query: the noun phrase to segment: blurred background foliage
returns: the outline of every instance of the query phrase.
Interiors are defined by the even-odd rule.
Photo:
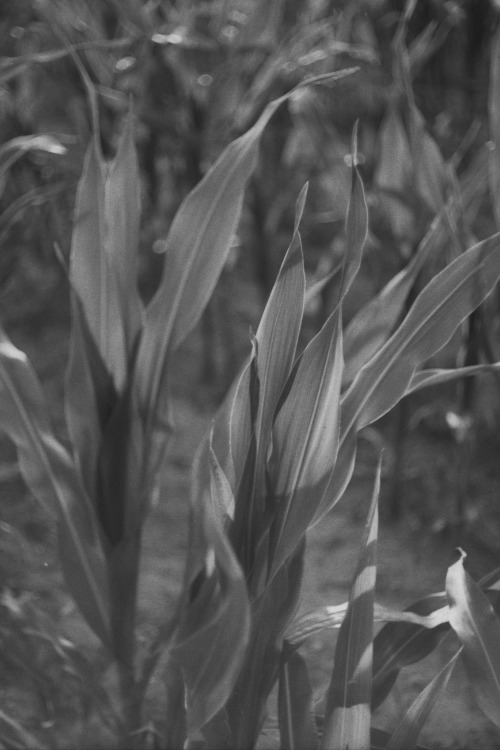
[[[410,260],[436,220],[444,225],[418,278],[413,293],[455,254],[495,230],[495,212],[488,189],[489,119],[493,103],[488,99],[492,43],[500,8],[492,0],[283,0],[7,0],[0,7],[0,316],[11,333],[33,357],[35,366],[55,397],[60,390],[68,319],[67,283],[63,260],[68,256],[76,185],[92,128],[98,126],[105,156],[113,155],[125,111],[133,104],[142,179],[141,292],[151,298],[159,277],[169,225],[182,199],[199,181],[225,146],[254,123],[267,103],[310,76],[352,66],[358,71],[335,84],[302,88],[275,115],[263,138],[259,166],[248,188],[243,219],[229,261],[201,323],[183,348],[186,365],[177,373],[178,387],[204,407],[213,408],[223,395],[248,349],[248,327],[255,327],[291,236],[295,200],[306,179],[311,183],[302,229],[309,284],[326,277],[342,257],[344,220],[348,195],[350,138],[354,124],[359,119],[359,159],[370,211],[370,234],[361,273],[346,301],[346,321]],[[393,482],[391,513],[399,513],[401,487],[409,471],[403,445],[414,428],[424,426],[426,442],[439,441],[430,451],[439,477],[442,456],[447,477],[469,463],[487,424],[489,436],[495,426],[498,383],[489,375],[478,382],[480,392],[487,386],[486,408],[481,413],[479,388],[472,380],[425,397],[409,399],[375,431],[366,434],[370,441],[388,440],[392,446]],[[471,318],[438,366],[500,360],[498,302],[495,298]],[[335,276],[309,303],[306,337],[324,321],[335,295]],[[423,479],[425,496],[439,494],[441,480],[427,472]],[[436,520],[434,508],[430,519],[447,527],[450,513]]]

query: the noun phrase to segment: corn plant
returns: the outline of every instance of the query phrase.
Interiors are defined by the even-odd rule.
[[[116,156],[110,165],[103,160],[96,131],[88,150],[78,191],[68,274],[73,309],[65,404],[70,448],[54,434],[40,384],[25,355],[0,332],[0,424],[17,446],[20,467],[28,487],[57,522],[60,563],[70,594],[117,668],[121,717],[116,730],[117,747],[145,746],[144,701],[150,678],[161,662],[166,675],[165,725],[160,747],[254,748],[264,725],[268,698],[277,683],[282,748],[395,747],[405,738],[416,738],[436,694],[446,683],[453,663],[431,685],[389,739],[371,731],[371,708],[386,668],[391,676],[416,656],[404,627],[414,626],[433,650],[437,628],[452,627],[459,637],[481,707],[498,726],[500,626],[483,591],[466,577],[460,561],[450,568],[446,594],[420,610],[389,614],[374,603],[379,468],[349,605],[333,614],[330,610],[312,613],[306,622],[294,620],[299,600],[307,530],[325,516],[343,495],[354,469],[358,434],[414,390],[485,369],[425,370],[425,363],[494,288],[500,276],[500,236],[494,236],[468,249],[429,282],[398,326],[415,270],[413,262],[343,330],[342,303],[359,269],[369,224],[363,186],[357,167],[357,136],[354,132],[351,152],[352,178],[345,230],[346,252],[339,278],[337,304],[321,329],[300,353],[297,348],[306,299],[316,291],[306,289],[299,227],[308,188],[298,196],[293,237],[256,332],[251,335],[251,351],[199,451],[194,465],[184,584],[157,637],[140,651],[136,628],[142,530],[155,492],[161,491],[159,476],[174,429],[170,380],[178,347],[198,322],[224,264],[240,216],[246,183],[255,167],[261,133],[287,95],[269,104],[253,127],[230,145],[180,207],[168,236],[165,269],[156,295],[145,309],[137,290],[136,268],[139,227],[139,177],[133,141],[133,118],[129,114]],[[325,716],[312,721],[306,665],[297,649],[309,633],[340,624],[336,661],[327,695]],[[396,651],[382,639],[373,642],[373,620],[390,619],[405,647]],[[333,81],[351,71],[341,71],[326,77]],[[499,586],[496,574],[485,588]]]

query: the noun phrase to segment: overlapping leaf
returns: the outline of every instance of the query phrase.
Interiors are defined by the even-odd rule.
[[[224,706],[231,693],[243,659],[249,633],[249,605],[242,573],[231,549],[208,506],[202,505],[194,498],[191,515],[191,526],[183,601],[176,641],[171,653],[182,669],[187,691],[187,723],[188,735],[198,731]],[[211,470],[211,494],[220,493],[220,482]],[[218,501],[214,498],[212,502],[215,507]]]
[[[107,167],[99,152],[95,137],[89,145],[77,193],[70,257],[70,278],[71,284],[82,303],[89,327],[103,359],[117,386],[122,386],[126,363],[123,326],[121,315],[117,280],[110,270],[108,259],[105,250],[106,233],[105,222],[105,185],[107,174]]]
[[[23,477],[33,493],[52,516],[57,518],[60,530],[59,541],[62,549],[61,562],[69,589],[89,624],[104,643],[111,647],[108,593],[106,567],[97,522],[92,505],[83,487],[71,457],[53,435],[40,385],[24,354],[14,347],[2,330],[0,336],[0,407],[2,426],[16,445]]]
[[[295,651],[289,655],[284,653],[280,669],[278,701],[278,718],[280,730],[281,747],[290,750],[315,750],[318,744],[318,738],[315,721],[313,702],[313,693],[306,662],[298,652]]]
[[[348,609],[340,630],[337,642],[334,667],[328,692],[323,730],[320,747],[324,750],[331,748],[358,750],[370,748],[373,630],[374,600],[376,576],[376,554],[378,530],[378,498],[380,486],[381,462],[378,468],[369,512],[361,547],[358,565],[351,590]]]
[[[497,227],[500,227],[500,202],[499,198],[500,192],[500,30],[497,30],[493,42],[491,57],[490,70],[489,101],[489,121],[490,137],[493,147],[493,151],[490,155],[488,160],[491,196]]]
[[[418,737],[434,706],[439,695],[446,687],[459,655],[458,652],[433,679],[413,702],[392,734],[386,746],[386,750],[400,750],[400,748],[412,748],[417,745]]]
[[[472,689],[478,704],[491,721],[500,727],[500,622],[487,598],[481,589],[464,570],[462,553],[460,559],[448,569],[446,581],[446,592],[450,609],[450,623],[462,645],[462,655]]]
[[[197,322],[212,292],[225,262],[240,215],[244,191],[247,181],[255,166],[260,138],[267,123],[278,107],[290,96],[291,92],[269,104],[253,127],[249,131],[229,145],[201,182],[186,198],[177,213],[167,239],[166,266],[160,287],[148,310],[144,334],[140,349],[137,385],[140,403],[148,409],[154,409],[166,364],[167,354],[177,347]],[[306,81],[301,86],[323,80],[332,80],[343,77],[352,71],[348,70]]]
[[[342,438],[352,429],[358,430],[379,418],[394,406],[407,391],[417,367],[442,347],[450,338],[458,326],[483,300],[492,291],[500,276],[500,237],[495,235],[471,248],[451,263],[427,285],[417,298],[402,324],[382,348],[360,371],[343,397],[342,412]]]

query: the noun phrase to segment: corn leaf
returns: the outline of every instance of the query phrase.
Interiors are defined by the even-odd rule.
[[[351,171],[351,185],[345,225],[346,247],[341,284],[339,295],[339,302],[343,300],[359,270],[361,262],[363,249],[366,242],[368,231],[368,214],[363,185],[357,166],[357,122],[353,131],[351,149],[352,166]]]
[[[225,705],[233,689],[243,658],[249,635],[249,607],[243,576],[231,549],[208,506],[201,506],[195,497],[192,508],[184,600],[176,641],[170,654],[181,667],[186,686],[187,728],[189,736],[198,731]],[[220,484],[211,471],[211,494],[220,492]],[[213,498],[212,502],[215,507],[218,501]]]
[[[324,750],[331,748],[358,750],[370,747],[371,704],[374,600],[376,576],[376,551],[378,531],[378,497],[380,489],[381,460],[377,472],[370,508],[362,542],[358,564],[350,595],[347,613],[339,632],[335,654],[335,662],[327,697],[324,724],[320,747]]]
[[[417,391],[425,387],[446,383],[464,377],[468,377],[490,372],[494,373],[499,371],[500,367],[500,363],[474,365],[454,368],[455,369],[427,369],[414,373],[407,392],[412,393]]]
[[[105,186],[106,255],[109,261],[110,270],[117,282],[117,290],[123,328],[125,351],[122,356],[124,363],[129,362],[142,323],[143,309],[137,286],[140,213],[140,177],[133,134],[133,117],[131,109],[125,121],[125,127],[114,159],[110,166]],[[125,381],[125,371],[120,378],[120,384]]]
[[[298,228],[307,192],[307,185],[301,192],[298,201],[293,239],[288,249],[261,319],[256,336],[258,344],[257,355],[257,364],[260,384],[258,412],[256,421],[257,451],[257,464],[263,466],[266,457],[272,424],[280,395],[293,364],[303,315],[305,287],[305,278],[302,249]]]
[[[340,410],[340,390],[343,365],[341,315],[339,307],[328,319],[321,330],[304,351],[298,364],[296,374],[287,397],[276,419],[273,432],[273,451],[271,459],[271,474],[275,495],[278,499],[276,510],[271,529],[270,558],[270,578],[288,557],[307,529],[316,509],[315,498],[320,499],[336,457],[338,445]]]
[[[450,609],[450,623],[457,635],[463,647],[462,656],[475,698],[480,707],[490,720],[500,727],[500,623],[490,603],[478,584],[468,575],[463,566],[464,553],[462,553],[460,559],[448,569],[446,581],[446,592]]]
[[[108,259],[105,250],[106,233],[105,220],[105,186],[107,174],[107,167],[99,152],[95,138],[93,138],[87,152],[76,198],[75,215],[70,254],[70,280],[72,286],[82,303],[90,330],[108,370],[112,375],[116,386],[122,387],[126,366],[124,335],[118,295],[117,280],[110,271]]]
[[[227,706],[229,720],[233,735],[233,743],[231,747],[253,747],[262,728],[268,697],[278,678],[281,658],[284,632],[288,624],[295,613],[299,599],[303,572],[305,540],[303,537],[295,552],[278,571],[275,577],[251,604],[251,633],[245,659],[231,699]]]
[[[327,605],[302,615],[293,622],[286,632],[286,640],[290,647],[297,648],[311,636],[328,629],[335,629],[340,627],[344,619],[348,606],[348,601],[338,605]],[[401,611],[391,609],[375,602],[374,607],[374,622],[404,622],[419,625],[425,628],[434,628],[440,624],[448,622],[449,618],[447,605],[426,615],[421,615],[410,610]]]
[[[412,748],[417,745],[418,737],[440,694],[446,687],[453,669],[460,654],[459,650],[445,666],[424,689],[411,705],[387,743],[386,750],[400,750],[400,748]]]
[[[65,377],[65,411],[67,424],[76,463],[89,497],[94,498],[96,494],[97,465],[103,430],[115,404],[117,396],[111,376],[108,372],[88,327],[81,303],[75,292],[71,294],[71,329],[68,359]]]
[[[167,239],[166,266],[159,289],[147,311],[144,334],[141,343],[137,376],[137,386],[140,402],[149,413],[157,401],[168,354],[175,349],[193,328],[211,295],[224,264],[239,220],[246,183],[255,168],[260,138],[269,120],[277,109],[293,92],[289,93],[270,103],[252,128],[228,146],[200,183],[184,200],[173,222]],[[353,71],[339,72],[307,81],[300,85],[341,78]]]
[[[417,298],[402,324],[375,356],[362,368],[343,397],[342,410],[342,439],[351,429],[358,430],[376,420],[392,408],[407,391],[418,365],[430,357],[448,341],[458,326],[484,299],[493,289],[500,275],[500,263],[499,236],[495,235],[471,248],[453,261],[427,285]]]
[[[315,723],[313,701],[313,692],[305,659],[295,650],[291,655],[284,654],[280,669],[278,699],[278,718],[281,742],[281,748],[288,750],[315,750],[318,745],[318,737]]]
[[[0,331],[0,407],[2,427],[16,444],[21,472],[29,488],[43,506],[59,522],[59,543],[62,551],[61,562],[70,592],[89,624],[105,645],[111,645],[108,601],[107,572],[95,514],[70,456],[53,435],[41,387],[24,354],[14,347],[3,331]]]
[[[500,30],[497,29],[493,42],[492,48],[490,68],[489,101],[489,121],[490,137],[493,147],[493,151],[489,156],[488,162],[489,170],[490,191],[497,227],[500,227],[500,111]]]
[[[431,627],[424,627],[420,624],[408,622],[390,622],[381,629],[374,640],[373,684],[372,699],[373,710],[383,702],[397,679],[401,668],[416,663],[430,654],[436,647],[449,630],[449,615],[445,593],[433,594],[418,601],[406,608],[405,612],[414,613],[420,617],[430,620]],[[435,616],[437,620],[435,626],[431,626]]]
[[[344,386],[350,384],[360,369],[380,348],[387,340],[394,330],[403,313],[408,296],[414,285],[418,276],[435,245],[434,237],[436,233],[434,228],[424,239],[406,267],[390,280],[382,290],[353,316],[345,330],[344,339],[344,353],[345,365],[343,377]]]

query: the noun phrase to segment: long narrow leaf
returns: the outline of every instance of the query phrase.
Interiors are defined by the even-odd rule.
[[[95,138],[93,138],[87,152],[77,194],[70,257],[70,282],[82,303],[89,327],[105,363],[118,386],[122,386],[125,369],[124,351],[125,353],[124,336],[117,286],[117,280],[110,271],[108,259],[105,250],[105,185],[107,173],[107,167],[99,153]]]
[[[122,356],[125,365],[129,361],[142,323],[143,309],[137,286],[137,275],[139,256],[140,196],[140,177],[133,133],[134,120],[130,109],[115,158],[111,164],[105,186],[106,255],[109,262],[110,271],[116,279],[118,288],[118,302],[121,308],[125,351]],[[125,371],[120,379],[120,383],[125,381]]]
[[[412,748],[417,745],[418,737],[434,706],[439,695],[446,687],[460,653],[459,650],[424,689],[411,705],[387,743],[386,750],[399,750],[403,748]]]
[[[16,444],[22,474],[30,489],[48,512],[59,521],[59,541],[62,551],[61,562],[70,592],[93,630],[106,645],[111,646],[108,601],[107,572],[95,514],[71,458],[52,433],[41,387],[24,354],[15,348],[4,333],[0,330],[0,402],[1,426]]]
[[[463,647],[463,659],[475,698],[478,704],[491,721],[500,727],[500,622],[486,596],[464,569],[462,552],[460,559],[448,569],[446,581],[446,591],[450,609],[450,623],[457,635]]]
[[[225,262],[239,219],[246,184],[256,165],[260,137],[269,120],[280,105],[290,96],[291,92],[269,104],[253,127],[245,134],[229,145],[201,182],[187,197],[179,209],[167,238],[166,267],[160,287],[148,309],[145,329],[140,351],[137,384],[140,403],[148,409],[154,408],[166,364],[167,353],[177,347],[197,322],[213,290]],[[353,71],[349,70],[325,76],[325,81],[343,77]],[[313,83],[324,79],[319,76]]]
[[[468,250],[456,259],[431,281],[418,297],[402,324],[380,351],[361,369],[343,398],[342,411],[342,428],[343,438],[352,429],[358,430],[379,418],[394,406],[406,392],[418,365],[430,357],[448,341],[458,326],[483,300],[492,291],[500,276],[500,239],[497,234]]]
[[[331,468],[335,463],[338,445],[340,422],[340,390],[343,364],[342,347],[341,315],[339,307],[329,318],[321,330],[308,346],[301,357],[295,378],[285,402],[276,419],[273,434],[272,474],[275,494],[278,499],[276,514],[273,521],[270,552],[271,576],[275,573],[291,553],[307,529],[316,509],[315,499],[321,499],[321,482],[326,483]],[[314,496],[310,488],[317,490]]]
[[[280,668],[278,702],[278,717],[282,750],[315,750],[318,744],[318,739],[314,716],[313,699],[313,692],[305,659],[296,651],[288,656],[285,654]]]
[[[500,30],[497,29],[493,42],[491,55],[489,93],[489,120],[490,138],[493,145],[493,153],[490,154],[488,162],[489,170],[490,191],[497,228],[500,227],[500,202],[499,198],[500,192]]]
[[[336,647],[334,667],[328,692],[321,746],[323,750],[334,747],[340,750],[359,750],[370,747],[372,669],[374,596],[376,577],[376,552],[378,532],[378,497],[380,489],[381,461],[378,468],[368,517],[364,532],[356,574],[352,586],[347,613],[340,629]]]
[[[412,393],[426,387],[450,382],[463,377],[468,377],[490,372],[494,373],[498,373],[500,367],[500,363],[474,365],[454,368],[455,369],[431,369],[423,370],[414,374],[411,380],[407,393]]]
[[[249,633],[249,605],[242,573],[230,547],[213,515],[194,498],[191,516],[191,527],[186,574],[185,599],[175,646],[170,653],[182,669],[187,691],[187,723],[188,735],[198,731],[225,705],[231,693],[242,662]],[[211,493],[220,493],[220,484],[211,470]],[[213,505],[218,504],[214,498]]]
[[[286,636],[287,643],[292,647],[298,647],[310,637],[327,629],[335,629],[340,627],[344,619],[348,606],[348,601],[338,605],[327,605],[305,614],[295,620],[287,631]],[[426,615],[420,615],[410,610],[401,611],[392,609],[379,604],[374,603],[374,622],[404,622],[419,625],[425,628],[434,628],[441,624],[449,621],[448,607],[444,606]]]

